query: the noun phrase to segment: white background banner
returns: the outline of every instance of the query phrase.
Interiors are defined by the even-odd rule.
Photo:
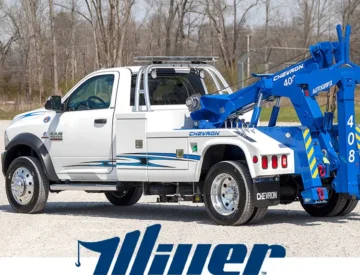
[[[360,274],[360,258],[294,258],[272,259],[267,258],[264,263],[261,269],[260,275],[309,275],[313,274],[320,275],[335,275],[352,274],[350,275]],[[80,267],[75,266],[76,258],[0,258],[0,275],[15,274],[57,275],[72,274],[76,275],[89,274],[93,274],[98,260],[98,258],[82,258]],[[238,271],[241,275],[245,265],[229,264],[225,266],[225,271]],[[206,265],[202,274],[210,274],[207,270]],[[110,269],[109,275],[112,269]],[[185,272],[186,275],[186,267]]]

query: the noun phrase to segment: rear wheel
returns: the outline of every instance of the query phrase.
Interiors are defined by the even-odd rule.
[[[7,172],[5,181],[7,198],[11,206],[16,212],[25,213],[36,213],[42,211],[45,207],[48,198],[49,190],[49,183],[39,159],[32,157],[19,157],[11,163]]]
[[[232,161],[224,161],[214,165],[208,173],[204,183],[204,200],[206,209],[209,215],[217,224],[224,225],[238,225],[245,224],[251,217],[254,211],[252,191],[252,180],[248,168],[243,163]]]
[[[358,203],[358,200],[354,199],[347,199],[346,203],[344,207],[338,215],[340,216],[344,216],[350,214],[356,207]]]
[[[267,213],[268,207],[264,207],[258,208],[260,207],[255,207],[253,212],[250,218],[247,222],[247,224],[254,224],[258,222],[264,218]]]
[[[105,195],[109,202],[116,206],[130,206],[136,204],[140,199],[143,193],[143,188],[144,187],[141,186],[137,187],[133,187],[127,190],[114,192],[105,192]]]
[[[345,207],[347,201],[346,197],[342,194],[336,193],[332,190],[330,190],[329,193],[329,198],[326,204],[305,204],[301,201],[302,206],[306,212],[312,216],[317,217],[326,217],[339,215],[341,212]]]

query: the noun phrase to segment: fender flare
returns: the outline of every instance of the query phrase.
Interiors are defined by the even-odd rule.
[[[218,145],[232,145],[240,148],[244,153],[246,160],[248,164],[251,159],[251,155],[248,148],[237,140],[222,139],[216,138],[217,139],[212,139],[206,142],[205,141],[204,147],[201,154],[201,158],[196,168],[195,179],[195,181],[199,181],[203,163],[206,153],[210,147]],[[255,171],[253,166],[249,166],[249,171],[252,177],[256,176],[255,175]]]
[[[10,164],[9,161],[9,156],[8,152],[13,148],[20,145],[24,145],[29,147],[37,154],[44,169],[45,173],[47,177],[50,181],[60,181],[56,173],[49,153],[46,147],[40,138],[30,133],[21,133],[13,138],[5,148],[6,152],[6,156],[4,157],[3,164],[3,172],[5,175]]]

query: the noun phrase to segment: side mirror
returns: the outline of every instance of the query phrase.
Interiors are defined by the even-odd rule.
[[[59,112],[63,111],[63,106],[61,102],[61,96],[55,95],[48,98],[45,104],[45,109],[47,110],[51,110]]]

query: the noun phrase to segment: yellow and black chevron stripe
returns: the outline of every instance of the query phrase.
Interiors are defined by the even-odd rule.
[[[360,149],[360,128],[358,125],[356,128],[356,133],[357,147],[359,151]]]
[[[310,171],[312,178],[317,178],[318,176],[318,168],[316,164],[316,159],[315,157],[313,144],[309,129],[307,129],[303,131],[303,136],[305,144],[306,152],[308,160]],[[360,136],[360,131],[359,133],[359,138]]]

